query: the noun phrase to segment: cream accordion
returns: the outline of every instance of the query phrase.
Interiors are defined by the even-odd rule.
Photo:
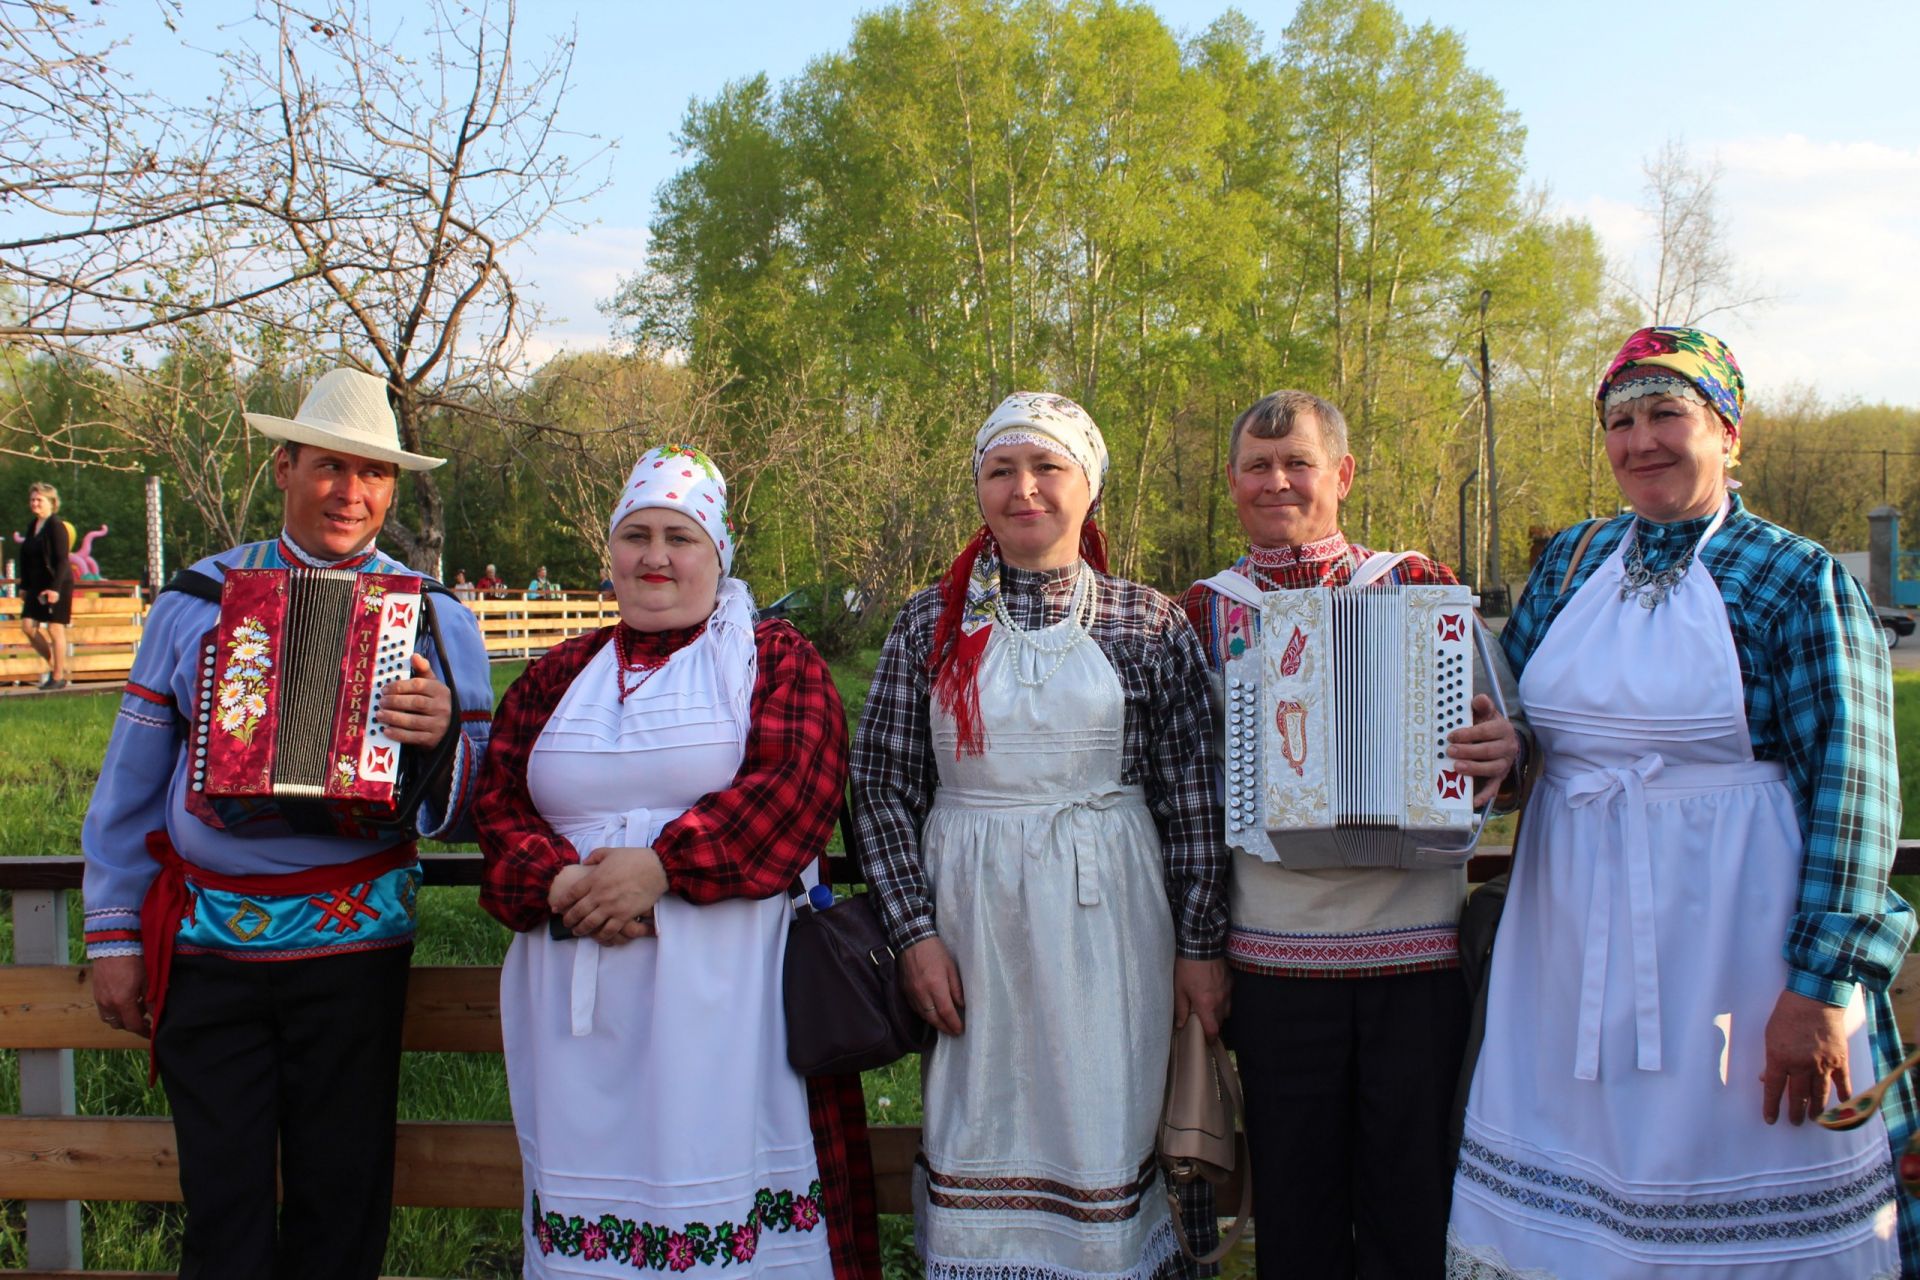
[[[1485,818],[1473,808],[1474,778],[1453,768],[1446,748],[1449,733],[1470,723],[1476,661],[1484,668],[1496,703],[1501,699],[1470,588],[1444,585],[1376,586],[1282,590],[1259,596],[1262,642],[1225,663],[1225,823],[1229,846],[1292,869],[1445,867],[1462,865],[1472,853]]]

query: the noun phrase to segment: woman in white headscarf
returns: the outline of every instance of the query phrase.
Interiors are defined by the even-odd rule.
[[[824,661],[787,622],[756,623],[748,587],[728,575],[734,552],[723,478],[703,453],[668,445],[640,458],[611,516],[609,554],[620,622],[552,649],[511,686],[498,712],[474,815],[486,861],[481,904],[518,933],[503,968],[501,1004],[510,1093],[525,1166],[527,1276],[604,1275],[631,1269],[878,1280],[879,1264],[863,1106],[858,1077],[801,1079],[788,1065],[780,979],[792,884],[813,879],[841,802],[846,760],[845,716]]]
[[[1176,1246],[1153,1152],[1171,1029],[1193,1015],[1214,1035],[1225,1007],[1222,835],[1207,762],[1212,729],[1202,655],[1182,614],[1157,591],[1107,575],[1103,541],[1091,518],[1108,460],[1098,428],[1080,406],[1059,396],[1019,392],[1001,403],[975,438],[976,493],[985,523],[940,583],[909,599],[886,641],[864,712],[853,761],[854,795],[867,869],[910,996],[942,1034],[924,1065],[925,1137],[914,1180],[920,1249],[932,1280],[990,1280],[1006,1276],[1145,1280],[1176,1266]]]

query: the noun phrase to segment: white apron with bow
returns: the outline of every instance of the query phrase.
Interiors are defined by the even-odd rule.
[[[1760,1119],[1765,1027],[1788,977],[1782,947],[1797,900],[1803,842],[1784,768],[1753,759],[1736,653],[1718,586],[1699,559],[1657,609],[1621,597],[1624,541],[1566,604],[1523,673],[1519,690],[1544,753],[1545,772],[1531,797],[1494,952],[1484,1038],[1473,1083],[1453,1201],[1447,1276],[1461,1280],[1789,1277],[1855,1280],[1899,1274],[1899,1258],[1887,1131],[1879,1119],[1848,1134]],[[1875,1072],[1859,995],[1846,1012],[1853,1085],[1864,1088]]]
[[[941,937],[960,969],[966,1003],[964,1035],[941,1038],[924,1061],[924,1145],[914,1184],[919,1246],[931,1280],[1136,1278],[1152,1276],[1176,1250],[1153,1147],[1171,1034],[1174,937],[1159,833],[1139,787],[1121,785],[1125,702],[1120,680],[1091,636],[1074,646],[1042,685],[1030,687],[1055,660],[1012,643],[995,628],[982,658],[978,686],[987,751],[955,758],[955,722],[934,701],[932,735],[940,779],[921,842]],[[1034,637],[1055,647],[1080,625],[1070,617]]]
[[[502,969],[502,1020],[512,1106],[523,1158],[528,1212],[525,1275],[532,1277],[668,1273],[831,1277],[805,1083],[788,1065],[781,988],[783,947],[791,910],[786,896],[696,906],[670,894],[654,908],[656,935],[607,949],[590,940],[554,941],[543,928],[516,937]],[[549,720],[529,758],[528,785],[538,812],[585,857],[597,846],[650,845],[664,827],[707,793],[730,785],[744,756],[741,731],[720,693],[711,628],[620,703],[610,643],[583,669]]]

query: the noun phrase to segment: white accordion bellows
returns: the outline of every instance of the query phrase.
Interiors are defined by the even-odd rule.
[[[1461,865],[1477,843],[1482,820],[1473,807],[1474,778],[1453,768],[1447,753],[1448,734],[1471,722],[1474,662],[1488,660],[1475,614],[1476,598],[1467,587],[1422,585],[1297,589],[1261,596],[1262,644],[1227,662],[1223,677],[1226,705],[1226,810],[1229,846],[1292,869],[1340,867],[1412,868]]]

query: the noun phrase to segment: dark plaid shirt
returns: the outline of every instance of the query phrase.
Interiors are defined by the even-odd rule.
[[[743,762],[730,788],[711,793],[666,826],[653,846],[667,872],[669,890],[696,904],[735,898],[765,898],[786,890],[803,867],[821,855],[837,818],[846,775],[847,733],[844,710],[826,665],[809,643],[786,622],[768,621],[756,627],[758,666]],[[548,917],[547,893],[555,873],[582,856],[539,816],[527,791],[527,761],[541,730],[580,670],[614,635],[609,627],[565,642],[537,661],[510,687],[494,717],[494,733],[473,809],[485,862],[480,902],[491,914],[519,932],[544,924]],[[661,656],[690,641],[693,630],[661,633],[629,633],[635,653]]]
[[[1212,730],[1203,657],[1189,625],[1171,602],[1151,588],[1099,574],[1099,597],[1089,633],[1119,677],[1125,698],[1121,783],[1142,786],[1162,837],[1167,886],[1181,957],[1214,958],[1224,954],[1226,913],[1222,818],[1213,795],[1209,764]],[[878,895],[882,917],[895,946],[902,949],[936,933],[936,910],[920,859],[920,836],[938,784],[926,665],[941,604],[935,589],[925,590],[908,599],[884,644],[852,756],[853,801],[867,878]],[[1003,565],[1002,592],[1008,615],[1024,629],[1050,625],[1064,617],[1076,568],[1034,573]]]

